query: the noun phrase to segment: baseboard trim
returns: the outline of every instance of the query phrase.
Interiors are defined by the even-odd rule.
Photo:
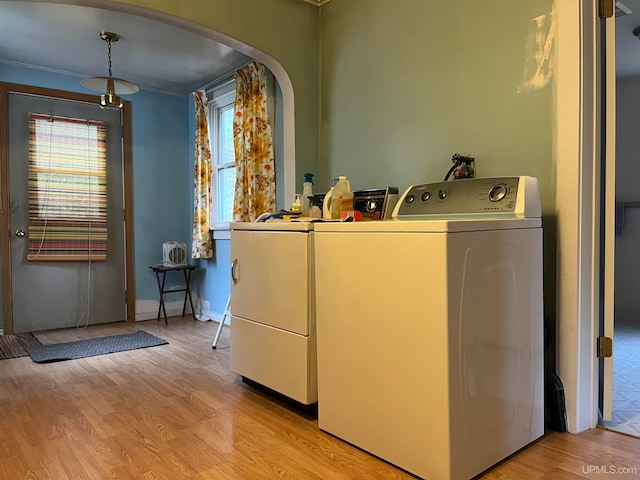
[[[140,300],[136,302],[136,310],[135,321],[143,321],[158,318],[159,301],[153,300]],[[223,318],[224,313],[212,311],[208,309],[198,308],[199,302],[193,297],[195,309],[195,319],[205,322],[211,320],[219,323]],[[167,317],[174,316],[178,316],[182,315],[183,301],[179,300],[165,303]],[[224,324],[230,324],[229,318],[227,318]],[[187,311],[190,312],[190,306],[187,306]],[[163,317],[161,312],[161,318]]]

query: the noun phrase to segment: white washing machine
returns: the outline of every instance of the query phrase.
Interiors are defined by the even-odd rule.
[[[319,428],[418,476],[431,480],[466,480],[472,478],[543,435],[543,335],[542,230],[537,180],[529,176],[451,181],[410,187],[398,201],[391,221],[315,224],[316,306]]]

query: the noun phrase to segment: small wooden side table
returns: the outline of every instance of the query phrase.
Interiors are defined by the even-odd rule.
[[[188,298],[192,314],[195,320],[195,313],[191,297],[190,286],[191,274],[198,267],[195,265],[173,265],[157,264],[148,267],[155,273],[159,291],[160,300],[157,317],[159,322],[161,313],[163,313],[166,325],[168,324],[164,299],[164,295],[168,293],[179,292],[185,292],[182,314],[184,318]],[[165,289],[166,274],[171,271],[183,271],[185,282],[185,287],[181,287]]]

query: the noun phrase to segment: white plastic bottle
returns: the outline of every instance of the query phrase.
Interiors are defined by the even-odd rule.
[[[350,184],[346,176],[339,176],[338,182],[336,184],[333,188],[331,196],[331,219],[339,219],[341,211],[353,210],[354,204],[354,196],[351,190]]]

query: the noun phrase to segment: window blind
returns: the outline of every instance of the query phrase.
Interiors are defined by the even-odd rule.
[[[27,261],[105,261],[107,253],[107,193],[106,170],[106,127],[105,122],[29,113],[29,134],[28,199],[29,209],[28,244]]]

